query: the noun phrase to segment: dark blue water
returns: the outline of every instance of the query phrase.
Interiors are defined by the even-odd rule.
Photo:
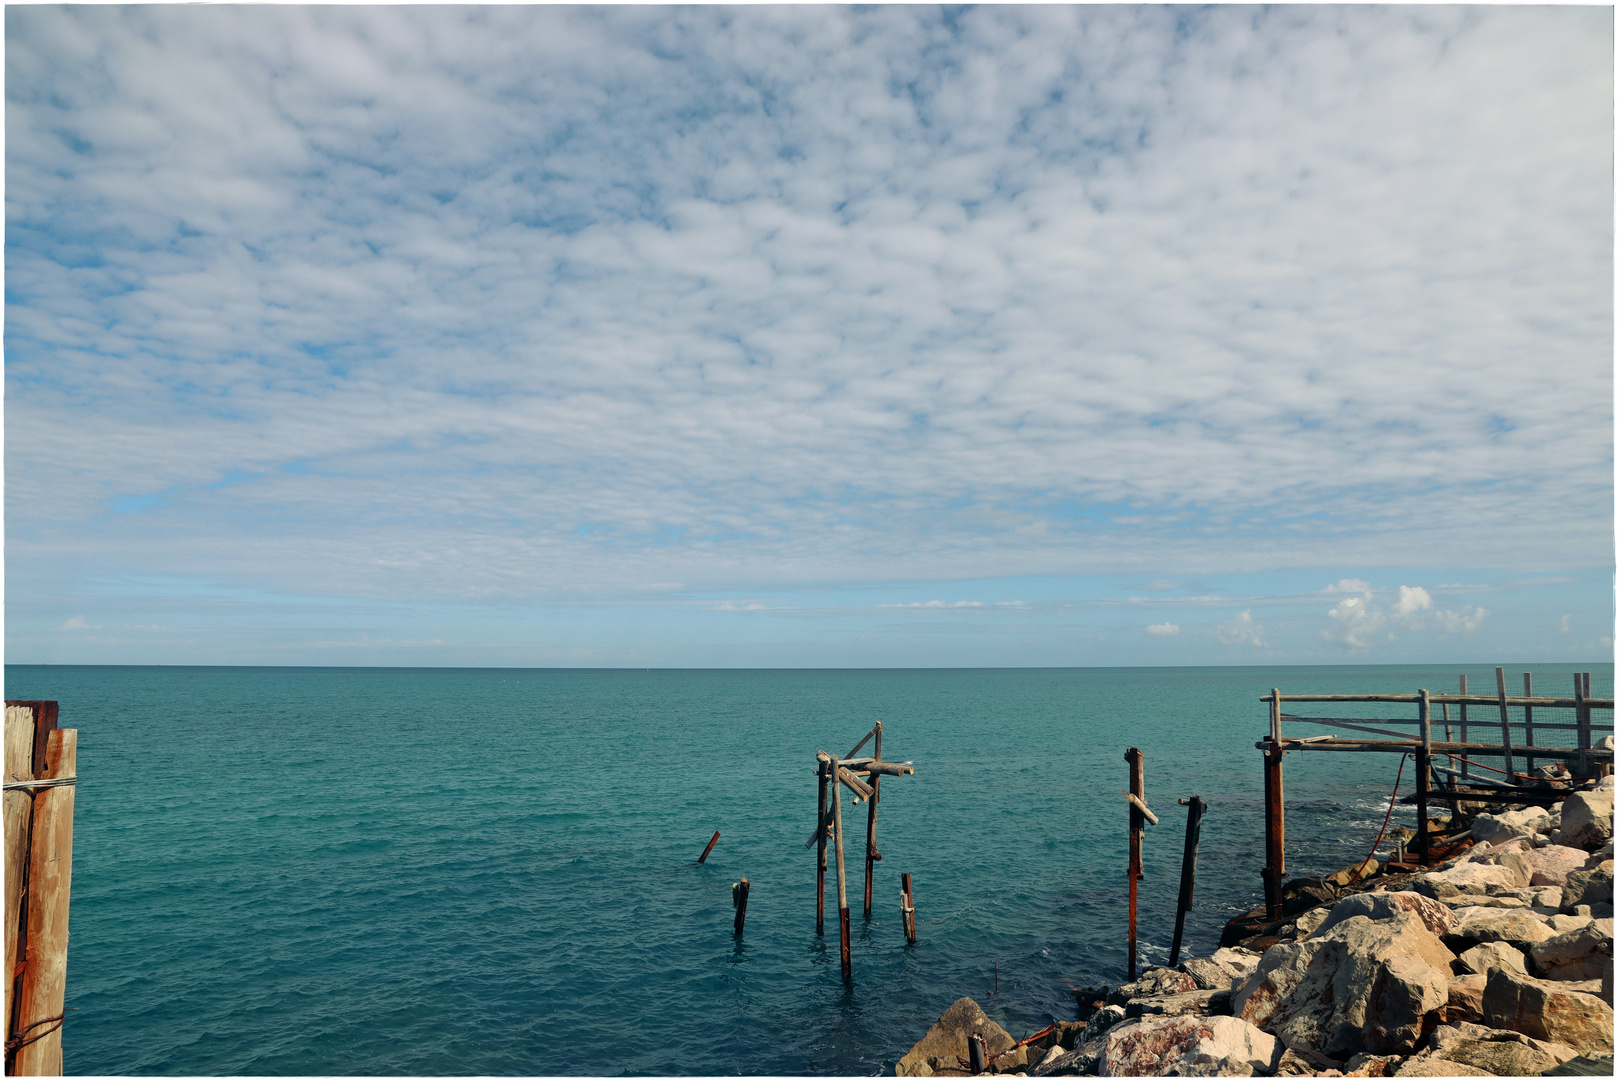
[[[1403,667],[914,671],[617,671],[7,667],[7,698],[61,700],[61,725],[80,730],[65,1070],[83,1074],[874,1074],[890,1067],[952,1000],[967,993],[1016,1036],[1073,1013],[1066,983],[1119,982],[1125,973],[1126,747],[1145,751],[1148,799],[1164,821],[1147,835],[1140,921],[1145,960],[1167,958],[1185,822],[1175,798],[1199,793],[1209,801],[1189,951],[1211,952],[1223,922],[1259,899],[1262,834],[1258,739],[1268,730],[1263,693],[1448,691],[1460,669]],[[814,750],[844,754],[877,719],[885,723],[885,758],[915,760],[916,775],[884,782],[873,919],[860,918],[862,847],[849,851],[855,934],[853,985],[839,977],[833,884],[826,939],[814,935]],[[1287,757],[1289,872],[1332,871],[1364,856],[1387,807],[1397,756],[1299,753]],[[898,915],[899,873],[914,875],[920,942],[907,947]],[[745,874],[753,885],[744,939],[732,938],[731,885]],[[1573,665],[1535,667],[1536,691],[1566,693]],[[863,843],[864,808],[845,801],[849,835]],[[1611,696],[1612,666],[1595,668],[1594,693]],[[715,829],[724,835],[705,866],[694,861]],[[1493,687],[1492,669],[1466,669],[1475,686]]]

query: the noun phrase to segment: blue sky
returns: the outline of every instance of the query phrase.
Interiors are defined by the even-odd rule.
[[[1610,660],[1613,628],[1613,19],[1611,8],[393,8],[7,7],[5,503],[6,660],[18,662],[788,666]]]

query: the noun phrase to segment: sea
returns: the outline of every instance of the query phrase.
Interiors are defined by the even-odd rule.
[[[1475,692],[1496,686],[1492,667],[1392,666],[926,670],[633,670],[11,666],[6,667],[6,698],[59,700],[61,726],[79,729],[64,1057],[70,1075],[882,1075],[957,997],[970,996],[1016,1038],[1076,1013],[1071,987],[1119,984],[1126,976],[1128,747],[1144,753],[1146,799],[1162,822],[1146,831],[1139,909],[1141,963],[1164,963],[1170,950],[1185,838],[1185,797],[1207,800],[1184,954],[1212,953],[1226,921],[1262,900],[1262,769],[1255,743],[1269,730],[1264,694],[1445,692],[1467,673]],[[1326,874],[1366,857],[1389,808],[1399,755],[1296,752],[1286,758],[1288,875]],[[862,914],[866,806],[843,796],[854,947],[850,982],[839,971],[835,877],[829,878],[826,934],[815,929],[816,750],[843,756],[880,720],[884,759],[913,762],[915,774],[882,781],[872,916]],[[1594,695],[1612,696],[1612,664],[1533,666],[1537,694],[1571,694],[1574,671],[1591,670]],[[900,915],[900,874],[913,878],[918,941],[907,944]],[[751,882],[744,932],[733,932],[732,883]],[[1415,715],[1409,707],[1340,707],[1335,715]],[[1394,825],[1414,823],[1411,808],[1396,807]]]

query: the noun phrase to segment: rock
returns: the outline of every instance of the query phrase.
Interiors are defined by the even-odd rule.
[[[964,996],[953,1003],[923,1037],[895,1066],[896,1076],[931,1075],[912,1069],[935,1057],[967,1059],[967,1037],[976,1032],[984,1037],[986,1050],[991,1057],[1010,1049],[1016,1042],[1005,1030],[986,1016],[976,1002]]]
[[[1343,1075],[1353,1077],[1384,1077],[1393,1075],[1394,1071],[1404,1060],[1400,1055],[1376,1055],[1361,1053],[1353,1056],[1344,1066]]]
[[[1360,863],[1354,864],[1324,878],[1326,883],[1340,890],[1351,887],[1376,875],[1381,865],[1372,857]]]
[[[1342,1063],[1304,1047],[1286,1048],[1279,1061],[1275,1072],[1275,1076],[1342,1076],[1340,1067]]]
[[[1612,920],[1593,920],[1585,926],[1567,931],[1533,946],[1529,953],[1539,978],[1559,981],[1600,979],[1612,977]]]
[[[1031,1071],[1033,1076],[1095,1075],[1098,1068],[1104,1040],[1098,1039],[1058,1055],[1050,1055]]]
[[[1455,916],[1448,907],[1426,896],[1411,892],[1379,892],[1353,895],[1337,902],[1313,933],[1317,935],[1352,917],[1361,916],[1376,920],[1392,919],[1402,911],[1415,914],[1434,935],[1449,933],[1455,922]]]
[[[1484,1017],[1489,1026],[1519,1032],[1545,1041],[1562,1043],[1581,1051],[1611,1052],[1614,1016],[1611,1007],[1594,995],[1566,989],[1562,983],[1537,979],[1496,968],[1489,974],[1484,995]]]
[[[1057,1045],[1044,1052],[1043,1055],[1031,1069],[1030,1074],[1035,1077],[1050,1075],[1063,1066],[1073,1055],[1073,1051]]]
[[[1442,1012],[1442,1020],[1446,1023],[1468,1022],[1481,1023],[1483,1019],[1482,999],[1486,983],[1486,974],[1471,974],[1450,978],[1448,989],[1448,1001]]]
[[[1284,882],[1282,888],[1282,914],[1287,917],[1298,915],[1323,905],[1329,905],[1339,897],[1339,890],[1323,878],[1316,877],[1293,878]]]
[[[1364,1050],[1376,1053],[1410,1053],[1430,1015],[1448,1003],[1452,955],[1414,912],[1401,911],[1391,919],[1375,920],[1356,915],[1303,941],[1276,945],[1265,955],[1255,974],[1232,995],[1233,1014],[1276,1033],[1288,1045],[1309,1045],[1330,1056]]]
[[[1209,1015],[1211,998],[1220,991],[1213,990],[1197,990],[1186,993],[1132,1000],[1125,1007],[1126,1017],[1155,1016]]]
[[[1449,869],[1422,874],[1413,879],[1410,886],[1414,891],[1437,900],[1448,896],[1473,894],[1484,895],[1489,884],[1515,889],[1520,884],[1517,873],[1509,868],[1489,863],[1463,862]]]
[[[1609,788],[1571,794],[1563,803],[1561,828],[1555,838],[1556,843],[1589,851],[1602,846],[1613,838],[1613,812],[1614,808],[1613,789]]]
[[[1259,954],[1242,948],[1219,948],[1211,957],[1187,960],[1182,965],[1183,970],[1192,977],[1198,989],[1227,989],[1235,982],[1251,975],[1261,959]]]
[[[1123,1005],[1134,999],[1190,992],[1199,989],[1195,979],[1183,971],[1164,968],[1152,968],[1145,971],[1135,982],[1122,985],[1107,996],[1108,1004]]]
[[[1471,833],[1474,843],[1495,845],[1512,838],[1530,836],[1535,833],[1544,831],[1551,815],[1549,811],[1537,806],[1518,811],[1506,811],[1496,814],[1482,813],[1474,816]]]
[[[1487,942],[1476,946],[1460,954],[1459,961],[1468,971],[1480,975],[1485,975],[1495,967],[1504,967],[1522,974],[1528,974],[1524,956],[1517,948],[1502,942]]]
[[[1397,1077],[1438,1077],[1489,1076],[1496,1075],[1486,1070],[1462,1063],[1450,1061],[1441,1057],[1418,1055],[1407,1060],[1393,1075]]]
[[[1540,918],[1527,910],[1505,910],[1482,907],[1469,907],[1455,910],[1456,923],[1445,939],[1446,943],[1461,949],[1470,949],[1474,944],[1490,942],[1504,942],[1525,949],[1533,944],[1555,936],[1555,932]]]
[[[1125,1019],[1125,1011],[1122,1005],[1108,1005],[1092,1016],[1082,1034],[1082,1038],[1085,1043],[1091,1042]]]
[[[1105,1039],[1100,1062],[1100,1076],[1158,1076],[1170,1074],[1182,1076],[1248,1076],[1272,1074],[1284,1050],[1278,1039],[1235,1017],[1174,1017],[1145,1019],[1110,1032]]]
[[[1554,844],[1515,856],[1525,863],[1529,871],[1529,886],[1564,886],[1569,873],[1582,869],[1588,855],[1581,849]]]
[[[1570,873],[1564,886],[1561,911],[1570,914],[1578,906],[1604,902],[1610,904],[1612,899],[1614,864],[1610,858],[1593,867]]]
[[[1432,1034],[1429,1045],[1433,1054],[1448,1060],[1475,1066],[1500,1076],[1535,1076],[1576,1056],[1576,1049],[1562,1044],[1537,1040],[1515,1031],[1501,1030],[1474,1024],[1440,1026]]]
[[[1562,902],[1563,892],[1562,887],[1542,887],[1528,890],[1524,895],[1536,912],[1548,914],[1559,910]]]
[[[1002,1053],[994,1057],[990,1063],[991,1071],[998,1073],[1009,1073],[1020,1070],[1025,1070],[1029,1061],[1028,1047],[1022,1046]]]

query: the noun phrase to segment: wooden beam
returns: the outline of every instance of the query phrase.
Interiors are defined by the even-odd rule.
[[[1415,694],[1360,695],[1355,694],[1335,695],[1289,695],[1285,700],[1297,702],[1377,702],[1413,704],[1420,696]],[[1441,703],[1495,706],[1499,696],[1484,696],[1468,695],[1464,692],[1454,695],[1430,695],[1431,703]],[[1576,699],[1549,697],[1509,697],[1507,703],[1514,706],[1528,704],[1538,707],[1557,708],[1573,708]],[[1586,697],[1590,708],[1612,710],[1614,706],[1613,698],[1595,699]],[[1269,702],[1271,698],[1267,695],[1259,698],[1261,702]]]
[[[876,851],[875,837],[877,810],[880,799],[880,772],[873,772],[870,777],[871,797],[868,801],[868,813],[864,880],[863,915],[868,921],[872,914],[872,897],[874,864],[880,857]],[[880,763],[882,752],[882,724],[878,721],[875,727],[875,744],[874,751],[876,760],[870,764],[874,767]]]
[[[7,1039],[11,1037],[10,1025],[23,905],[33,797],[24,789],[4,792],[4,966],[0,981],[4,987],[4,1013]],[[33,780],[34,709],[30,706],[8,703],[5,710],[4,753],[4,780],[8,783]]]
[[[1195,796],[1182,801],[1188,808],[1185,842],[1183,851],[1180,890],[1177,905],[1175,926],[1168,965],[1171,969],[1178,965],[1186,915],[1193,903],[1195,876],[1202,814],[1206,807],[1205,801],[1199,797]]]
[[[851,979],[851,948],[844,847],[844,833],[842,817],[840,788],[833,784],[832,789],[833,825],[835,832],[836,861],[839,909],[841,966],[844,979]],[[830,773],[836,777],[842,772],[838,759],[829,758]]]
[[[823,935],[825,896],[825,883],[827,868],[826,835],[827,813],[827,793],[829,782],[829,765],[821,764],[818,782],[818,806],[817,819],[818,823],[814,839],[818,842],[817,865],[817,894],[816,935]]]
[[[1144,803],[1144,774],[1143,755],[1137,747],[1129,747],[1124,756],[1130,768],[1130,786],[1131,804],[1129,829],[1128,900],[1128,977],[1131,982],[1135,980],[1137,967],[1137,917],[1138,881],[1142,874],[1142,841],[1144,826],[1138,807]]]
[[[1420,746],[1419,740],[1363,740],[1333,739],[1329,741],[1308,741],[1288,738],[1284,742],[1284,749],[1288,752],[1299,750],[1339,752],[1383,752],[1414,753]],[[1462,756],[1503,756],[1505,748],[1497,745],[1453,742],[1432,742],[1430,751],[1435,754]],[[1576,759],[1581,752],[1575,748],[1537,746],[1536,756],[1567,760]],[[1591,748],[1587,753],[1594,760],[1612,760],[1614,751]],[[1256,749],[1268,751],[1271,744],[1267,738],[1254,743]]]
[[[27,1042],[16,1050],[12,1075],[62,1075],[61,1020],[64,1010],[72,862],[74,786],[63,786],[36,791],[29,868],[29,893],[24,968],[17,1006],[17,1031]],[[76,729],[51,731],[47,747],[45,779],[76,778]]]

